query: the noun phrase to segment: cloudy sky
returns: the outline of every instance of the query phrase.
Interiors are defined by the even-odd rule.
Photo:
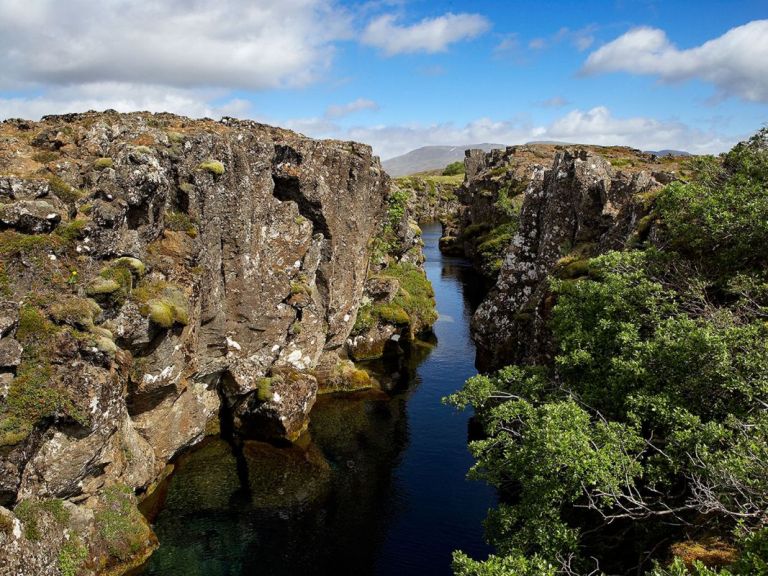
[[[768,122],[768,3],[764,0],[641,0],[565,1],[281,0],[0,0],[0,117],[38,118],[46,114],[99,109],[170,111],[195,117],[231,115],[289,127],[311,136],[353,139],[369,143],[384,159],[423,145],[491,142],[507,144],[544,140],[630,145],[645,149],[677,148],[697,152],[719,153]]]

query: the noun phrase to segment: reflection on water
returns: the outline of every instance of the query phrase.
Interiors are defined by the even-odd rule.
[[[441,318],[435,326],[436,342],[415,345],[408,357],[397,362],[375,363],[370,367],[389,375],[394,392],[360,393],[352,396],[320,398],[312,412],[309,437],[305,445],[283,448],[247,441],[238,455],[222,439],[211,439],[179,461],[154,528],[162,545],[140,573],[148,575],[192,575],[399,574],[450,574],[450,552],[457,548],[479,557],[489,552],[482,540],[482,520],[494,501],[493,491],[480,483],[466,481],[465,474],[473,460],[467,451],[467,416],[441,404],[442,397],[460,387],[465,379],[474,373],[474,348],[468,336],[469,316],[484,294],[482,280],[460,259],[442,257],[437,250],[440,226],[423,226],[428,275],[434,286]]]

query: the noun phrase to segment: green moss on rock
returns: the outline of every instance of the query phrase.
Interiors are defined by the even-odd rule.
[[[99,171],[111,168],[113,167],[113,162],[112,158],[108,157],[101,157],[94,161],[93,165],[94,169]]]
[[[224,175],[225,171],[225,168],[222,162],[215,160],[210,160],[202,162],[198,165],[198,169],[208,172],[216,176]]]

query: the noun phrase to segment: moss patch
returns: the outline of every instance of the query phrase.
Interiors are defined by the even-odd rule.
[[[111,168],[113,167],[113,162],[112,158],[106,157],[101,157],[94,161],[93,165],[94,169],[99,171]]]
[[[354,329],[356,334],[374,326],[378,321],[399,326],[409,325],[413,331],[419,331],[434,324],[437,318],[433,287],[420,268],[410,263],[399,263],[388,266],[375,277],[382,278],[395,278],[398,282],[399,288],[397,293],[391,302],[378,302],[362,306],[359,310]]]
[[[186,213],[174,211],[170,211],[165,214],[164,219],[166,228],[173,231],[184,232],[191,237],[194,238],[198,235],[198,226],[196,221]]]
[[[85,194],[84,192],[75,188],[56,176],[52,176],[48,179],[49,185],[52,191],[62,202],[69,203],[73,203],[83,197]]]
[[[95,515],[95,519],[99,536],[110,557],[124,563],[130,560],[145,549],[150,539],[150,533],[143,517],[137,508],[135,498],[131,489],[122,485],[114,485],[106,488],[102,493],[100,505]]]
[[[189,304],[186,295],[178,288],[164,281],[153,280],[143,282],[133,291],[132,298],[139,306],[140,312],[151,320],[155,324],[163,328],[171,328],[174,324],[185,325],[189,324]]]
[[[69,512],[64,508],[62,500],[56,499],[46,499],[37,501],[27,500],[23,500],[15,507],[14,511],[16,515],[24,524],[24,533],[28,540],[37,541],[41,539],[42,533],[39,524],[42,515],[47,514],[51,516],[59,526],[66,527],[70,518]]]
[[[215,160],[210,160],[202,162],[198,165],[198,169],[208,172],[216,176],[224,175],[225,171],[225,168],[222,162]]]

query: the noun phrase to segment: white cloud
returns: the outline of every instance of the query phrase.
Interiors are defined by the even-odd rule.
[[[350,19],[344,10],[325,0],[221,0],[215,3],[196,0],[135,1],[115,0],[67,0],[0,0],[0,89],[21,89],[39,85],[61,85],[114,82],[193,88],[227,87],[256,90],[279,87],[306,85],[327,69],[333,54],[333,41],[351,36]]]
[[[244,100],[226,97],[226,92],[219,90],[193,90],[121,83],[92,83],[87,85],[75,86],[55,87],[38,96],[32,97],[0,97],[0,118],[19,117],[29,119],[39,119],[42,115],[110,109],[124,112],[143,110],[157,112],[166,111],[193,117],[248,116],[251,112],[250,103]]]
[[[540,50],[545,48],[547,44],[546,40],[543,38],[535,38],[528,42],[528,47],[533,50]]]
[[[475,14],[460,13],[459,14],[448,13],[438,17],[424,19],[418,23],[409,26],[398,24],[396,16],[389,14],[380,16],[371,21],[363,32],[361,39],[363,43],[379,48],[389,57],[397,54],[422,52],[433,53],[445,51],[450,44],[479,36],[490,28],[490,23],[485,17]]]
[[[537,106],[545,108],[560,108],[570,104],[570,101],[561,96],[556,96],[537,102]]]
[[[593,74],[620,71],[658,76],[664,82],[678,82],[697,78],[714,84],[722,96],[734,95],[749,101],[768,102],[768,20],[757,20],[730,30],[721,36],[694,48],[681,50],[671,43],[663,30],[645,27],[633,29],[590,54],[582,70],[585,74]]]
[[[554,36],[554,42],[558,43],[562,41],[569,41],[578,51],[582,52],[589,48],[594,43],[594,33],[598,28],[596,25],[592,24],[579,29],[573,30],[567,27],[561,28]]]
[[[696,154],[717,153],[727,150],[734,144],[736,139],[692,128],[683,123],[675,121],[665,121],[644,117],[617,118],[605,107],[596,107],[587,111],[573,110],[547,127],[546,139],[606,145],[625,145],[645,150],[680,149]]]
[[[357,112],[366,110],[373,111],[378,110],[379,106],[376,102],[368,99],[360,98],[343,105],[332,105],[327,108],[325,112],[325,118],[340,118]]]
[[[520,46],[519,36],[515,33],[505,35],[495,47],[493,51],[494,55],[498,58],[517,57],[519,52]]]
[[[314,137],[354,140],[371,144],[376,154],[386,159],[422,146],[433,145],[459,145],[473,143],[519,144],[535,140],[549,140],[598,145],[626,145],[645,150],[672,149],[686,150],[692,153],[718,153],[728,149],[740,138],[727,136],[711,131],[698,130],[677,121],[663,121],[645,117],[617,118],[606,107],[596,107],[586,111],[574,110],[547,125],[536,125],[525,117],[502,121],[489,118],[480,118],[463,125],[451,123],[343,127],[323,119],[304,119],[286,122],[288,127]]]

